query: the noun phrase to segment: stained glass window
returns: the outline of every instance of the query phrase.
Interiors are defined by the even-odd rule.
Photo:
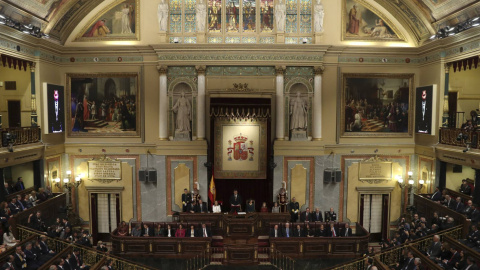
[[[286,28],[285,32],[288,33],[296,33],[297,31],[298,4],[297,3],[298,0],[287,0],[286,3]]]
[[[226,8],[226,28],[227,32],[238,32],[239,30],[239,0],[228,0]]]
[[[300,33],[311,33],[312,31],[312,5],[311,0],[300,0]]]
[[[244,32],[255,32],[256,28],[256,1],[254,0],[243,0],[243,28]]]
[[[187,33],[192,33],[196,31],[196,0],[186,0],[185,7],[185,30],[183,30]]]
[[[221,13],[222,7],[222,3],[221,1],[213,0],[209,0],[208,3],[208,31],[211,32],[220,32],[221,30],[221,19],[222,11]]]
[[[169,28],[171,33],[181,33],[182,31],[182,0],[170,0],[169,6],[170,14],[170,28]]]
[[[273,13],[274,9],[274,1],[272,0],[259,0],[261,1],[260,5],[261,9],[261,31],[264,32],[272,32],[274,28],[274,17]]]

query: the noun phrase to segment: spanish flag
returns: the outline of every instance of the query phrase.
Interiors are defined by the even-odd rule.
[[[210,200],[210,204],[213,205],[216,199],[216,192],[214,178],[213,174],[212,173],[211,183],[210,181],[208,196]]]

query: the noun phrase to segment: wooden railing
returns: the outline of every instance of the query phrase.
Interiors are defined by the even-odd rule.
[[[53,224],[56,218],[60,216],[61,208],[62,206],[65,210],[66,202],[66,193],[61,193],[55,195],[51,198],[35,206],[24,211],[18,213],[8,220],[8,222],[15,237],[18,237],[18,233],[17,226],[23,224],[28,224],[28,218],[31,214],[35,215],[37,211],[41,211],[42,216],[42,220],[47,224]]]
[[[421,194],[414,194],[414,205],[419,215],[424,217],[429,221],[433,216],[434,212],[437,212],[440,217],[448,216],[453,218],[456,224],[464,226],[463,227],[462,237],[466,237],[468,233],[470,226],[471,222],[467,220],[466,216],[444,206],[429,199],[429,195]]]
[[[78,249],[80,252],[80,257],[86,265],[91,265],[90,269],[100,269],[104,264],[106,260],[111,260],[113,263],[113,269],[138,270],[148,270],[159,269],[157,268],[153,268],[134,262],[129,261],[111,254],[98,251],[95,249],[65,241],[60,239],[47,237],[47,243],[49,248],[59,253],[65,254],[73,249]],[[19,236],[19,240],[27,239],[30,241],[40,236],[44,236],[45,234],[41,232],[33,230],[20,224],[18,227]],[[46,269],[56,261],[54,260],[50,260],[39,269]],[[0,261],[3,254],[0,255]]]
[[[469,200],[473,200],[473,197],[456,191],[447,188],[445,189],[447,193],[447,194],[453,197],[454,198],[458,197],[462,198],[463,203],[464,202]]]
[[[14,147],[16,145],[30,144],[39,142],[41,139],[41,131],[40,127],[35,127],[31,126],[33,127],[27,127],[7,128],[1,129],[0,133],[2,140],[2,147],[6,147],[9,145],[3,143],[3,138],[4,134],[9,133],[15,136],[13,143]]]
[[[464,141],[462,140],[457,140],[458,137],[460,133],[467,136],[467,141],[472,143],[472,145],[477,147],[470,147],[476,149],[480,149],[480,132],[478,131],[468,131],[464,129],[454,128],[440,128],[439,143],[449,145],[464,147],[466,146]]]
[[[13,199],[11,198],[16,198],[17,195],[22,195],[22,197],[26,194],[30,194],[31,192],[35,190],[34,186],[20,191],[15,192],[7,195],[5,200],[8,204]]]

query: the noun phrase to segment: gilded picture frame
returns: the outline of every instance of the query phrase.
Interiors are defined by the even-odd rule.
[[[355,41],[406,41],[405,37],[393,22],[387,18],[377,9],[365,0],[342,0],[342,25],[341,29],[342,33],[342,40],[346,41],[350,40]],[[358,18],[358,24],[350,30],[352,12],[355,12],[354,17]],[[354,5],[358,8],[354,10]]]
[[[140,115],[140,94],[139,73],[94,73],[88,74],[66,73],[66,113],[67,117],[66,121],[67,137],[140,137],[141,126]]]
[[[392,73],[382,74],[342,73],[342,83],[340,111],[341,118],[340,135],[342,137],[412,137],[413,132],[414,90],[414,74]]]
[[[85,25],[75,38],[74,42],[91,42],[115,40],[116,41],[129,41],[131,40],[136,41],[140,40],[140,0],[117,0],[112,3],[103,9],[91,20]],[[99,28],[100,25],[104,30],[96,32],[94,28]],[[123,11],[128,9],[128,13]]]
[[[214,126],[214,177],[220,179],[266,179],[267,159],[267,122],[262,120],[246,121],[244,120],[240,121],[216,119]]]

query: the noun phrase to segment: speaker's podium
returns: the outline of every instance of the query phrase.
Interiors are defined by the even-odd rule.
[[[255,230],[257,219],[257,213],[246,213],[238,212],[238,214],[224,214],[226,229],[226,236],[234,238],[251,237],[255,236]]]

